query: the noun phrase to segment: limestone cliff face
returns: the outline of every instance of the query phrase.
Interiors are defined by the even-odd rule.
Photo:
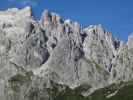
[[[133,40],[133,36],[131,35],[126,45],[121,41],[113,37],[112,34],[100,25],[91,25],[86,28],[81,28],[80,24],[77,23],[70,20],[66,20],[62,19],[58,14],[49,12],[48,10],[45,10],[40,21],[39,22],[35,20],[30,7],[25,7],[27,8],[21,9],[15,8],[0,12],[0,96],[1,100],[49,100],[49,98],[53,99],[48,91],[48,90],[55,86],[55,84],[66,86],[73,89],[80,87],[85,85],[87,89],[81,92],[82,95],[86,96],[92,93],[97,89],[102,88],[111,84],[116,83],[122,81],[128,81],[133,79],[133,63],[132,59],[133,55],[133,46],[132,44]],[[33,96],[34,92],[38,94],[35,97]],[[62,86],[61,90],[65,89]]]
[[[123,43],[120,48],[117,55],[114,60],[112,64],[113,64],[112,73],[112,79],[118,82],[123,81],[127,81],[133,79],[133,73],[132,75],[133,67],[133,60],[132,62],[133,54],[133,48],[132,44],[133,40],[133,36],[132,33],[130,37],[129,35],[129,38],[127,42],[127,44],[125,44]]]

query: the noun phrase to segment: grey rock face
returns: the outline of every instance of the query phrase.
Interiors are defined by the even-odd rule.
[[[28,8],[20,9],[22,10],[14,9],[8,10],[4,12],[0,12],[0,21],[1,23],[0,28],[1,26],[0,33],[0,78],[1,82],[6,81],[15,74],[22,69],[28,70],[32,70],[34,68],[38,67],[46,61],[48,60],[49,54],[45,44],[46,40],[45,33],[43,32],[42,31],[37,23],[33,20],[32,15],[31,8],[27,7]]]
[[[93,26],[87,29],[85,29],[86,35],[86,37],[83,44],[86,58],[91,59],[93,59],[105,69],[110,70],[112,66],[111,67],[111,62],[113,58],[115,55],[115,48],[113,43],[114,41],[111,33],[105,31],[101,26],[102,25],[97,25],[99,26]]]
[[[113,78],[114,80],[119,82],[124,81],[128,81],[133,79],[133,73],[132,75],[133,67],[133,60],[132,62],[133,54],[133,46],[132,48],[133,35],[129,36],[129,38],[127,44],[122,44],[117,56],[115,58],[113,62],[112,76],[112,80]]]
[[[9,45],[11,47],[7,50],[9,50],[8,55],[10,57],[9,62],[19,66],[30,66],[35,67],[39,66],[45,62],[47,60],[48,56],[48,52],[46,48],[45,49],[45,44],[46,38],[44,33],[40,30],[38,25],[33,19],[31,13],[32,13],[30,9],[32,8],[27,7],[27,8],[20,10],[21,11],[17,10],[13,11],[14,16],[13,14],[12,16],[12,10],[8,12],[7,12],[11,17],[11,19],[12,23],[9,23],[7,19],[4,23],[3,21],[3,26],[2,30],[4,33],[2,34],[5,34],[5,38],[9,39],[8,40],[7,42],[9,42],[7,46]],[[8,26],[10,27],[5,27]],[[5,16],[7,16],[6,14]]]
[[[82,93],[82,95],[86,96],[98,89],[120,81],[127,81],[133,79],[133,64],[132,60],[133,52],[133,48],[132,44],[133,40],[133,36],[131,35],[126,45],[113,37],[111,33],[106,30],[100,25],[91,25],[86,28],[81,28],[80,24],[77,23],[70,20],[65,20],[55,13],[52,13],[47,10],[43,12],[42,18],[39,23],[35,20],[32,15],[32,11],[30,7],[27,7],[23,9],[19,9],[15,8],[0,12],[0,97],[4,100],[42,100],[41,98],[48,100],[50,96],[47,90],[51,88],[52,86],[51,82],[59,85],[63,85],[73,89],[80,86],[86,85],[91,87]],[[34,91],[39,92],[36,96],[32,98]]]

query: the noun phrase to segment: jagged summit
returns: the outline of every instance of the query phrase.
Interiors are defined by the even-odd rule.
[[[3,100],[34,100],[31,95],[33,95],[32,93],[36,91],[40,97],[36,100],[41,100],[42,97],[45,100],[49,100],[49,96],[51,96],[48,91],[54,88],[55,84],[60,91],[64,91],[66,87],[74,89],[81,88],[85,88],[85,90],[81,90],[80,94],[87,96],[93,92],[97,89],[105,87],[110,85],[116,83],[123,81],[128,81],[133,79],[133,70],[132,61],[133,53],[132,36],[129,37],[127,44],[124,44],[119,40],[113,37],[111,32],[109,32],[101,25],[91,25],[83,29],[80,24],[76,22],[70,20],[66,20],[60,17],[58,14],[50,12],[47,10],[45,10],[39,22],[33,18],[32,11],[31,7],[27,7],[23,9],[12,8],[5,11],[0,11],[0,97]],[[40,93],[44,93],[43,95]],[[8,98],[12,97],[12,99]]]
[[[68,33],[72,31],[79,32],[80,32],[80,30],[81,28],[79,23],[71,21],[72,20],[66,19],[66,20],[62,18],[57,14],[49,11],[48,10],[44,10],[43,14],[42,15],[40,23],[41,23],[44,28],[47,27],[49,27],[49,29],[55,29],[60,32],[65,33],[65,32]]]
[[[42,23],[45,27],[46,26],[51,24],[56,25],[60,23],[61,23],[61,19],[60,16],[55,13],[52,13],[47,10],[45,10],[42,16]]]
[[[14,8],[8,9],[5,11],[0,11],[0,15],[7,15],[5,14],[9,15],[13,15],[17,14],[17,13],[22,15],[22,13],[24,17],[26,15],[27,16],[31,16],[32,14],[32,8],[29,6],[26,7],[22,9]]]

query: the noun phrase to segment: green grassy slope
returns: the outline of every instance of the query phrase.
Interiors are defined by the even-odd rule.
[[[52,99],[57,100],[133,100],[133,82],[131,81],[132,82],[123,83],[120,85],[116,85],[114,84],[108,87],[101,89],[100,89],[96,91],[91,95],[87,97],[84,97],[77,92],[78,91],[68,89],[55,95],[56,96]]]

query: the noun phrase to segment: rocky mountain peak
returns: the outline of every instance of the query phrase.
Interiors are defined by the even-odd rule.
[[[90,25],[89,27],[85,28],[84,27],[84,31],[88,33],[89,36],[89,32],[91,36],[91,34],[95,35],[100,38],[104,38],[107,39],[104,37],[108,37],[107,36],[111,38],[112,37],[112,33],[107,31],[101,24],[97,25]]]
[[[5,11],[0,11],[0,16],[4,15],[2,16],[6,15],[10,16],[11,15],[15,15],[19,14],[17,15],[23,15],[24,18],[25,17],[31,17],[32,15],[32,8],[29,6],[28,6],[23,9],[14,8],[8,9]],[[22,17],[22,16],[21,16],[21,17]]]
[[[43,16],[43,24],[44,26],[49,25],[52,21],[51,15],[49,11],[47,10],[45,10]]]
[[[129,48],[133,48],[133,42],[132,44],[133,40],[133,33],[129,36],[127,44],[129,47]]]
[[[76,22],[74,22],[68,19],[65,20],[58,15],[58,14],[51,12],[50,12],[47,10],[45,10],[42,16],[41,21],[42,26],[45,26],[43,27],[48,29],[49,28],[51,30],[57,30],[59,32],[65,33],[69,33],[73,31],[78,32],[79,34],[81,27],[80,29],[80,24],[79,24]]]
[[[64,91],[66,87],[74,89],[79,88],[81,86],[87,86],[85,90],[81,90],[81,94],[87,96],[93,92],[97,89],[105,87],[118,81],[127,81],[133,79],[133,74],[132,76],[133,68],[132,63],[133,52],[132,46],[133,35],[130,36],[127,44],[124,44],[119,40],[113,37],[112,33],[107,31],[102,25],[91,25],[86,28],[82,28],[80,24],[69,19],[65,19],[61,18],[58,14],[45,10],[39,23],[33,17],[32,10],[29,6],[23,9],[19,9],[15,8],[0,12],[0,97],[11,97],[15,100],[34,100],[32,99],[26,99],[31,95],[34,90],[40,94],[45,91],[45,95],[42,96],[47,95],[45,99],[49,100],[49,94],[47,90],[52,88],[56,83],[58,88],[62,90],[60,91]],[[61,89],[58,85],[64,86]],[[41,89],[45,89],[40,92],[38,91]],[[2,99],[5,100],[11,100],[9,99]],[[16,86],[18,90],[16,90]],[[29,97],[32,98],[32,96]]]
[[[42,23],[44,27],[45,25],[45,27],[50,25],[54,27],[58,27],[56,26],[58,25],[61,23],[61,19],[59,15],[55,13],[50,12],[47,10],[45,10],[42,16]]]

